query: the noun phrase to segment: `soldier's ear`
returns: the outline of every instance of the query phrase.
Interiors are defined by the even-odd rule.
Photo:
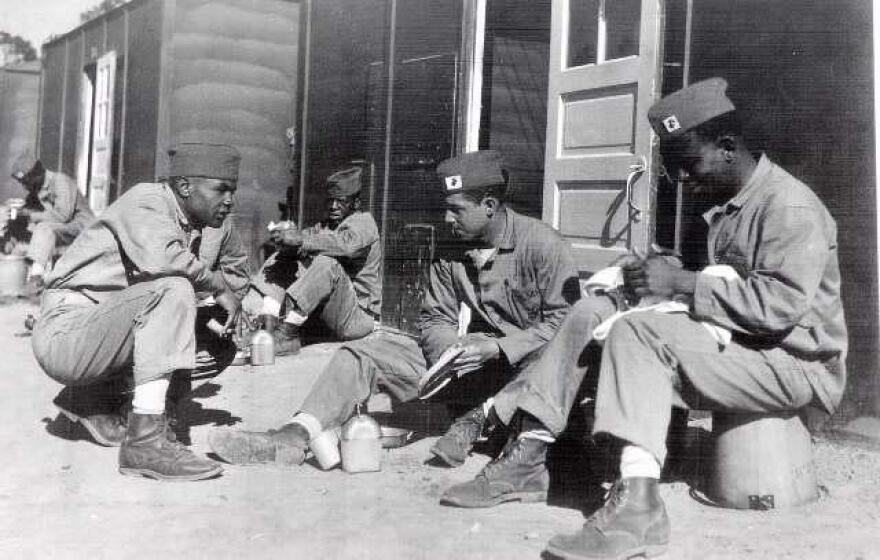
[[[493,196],[486,196],[482,202],[486,210],[487,217],[492,217],[496,212],[500,203],[498,199]]]
[[[185,176],[175,177],[174,183],[174,187],[177,192],[181,197],[186,198],[190,196],[192,191],[192,186],[189,179]]]

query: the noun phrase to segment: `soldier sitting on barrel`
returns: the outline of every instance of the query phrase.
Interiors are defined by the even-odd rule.
[[[727,265],[736,273],[722,276],[676,268],[657,255],[624,264],[624,282],[638,297],[685,298],[691,302],[685,313],[663,313],[647,310],[628,314],[616,320],[605,340],[596,396],[594,434],[610,436],[620,445],[620,477],[609,493],[608,502],[575,535],[552,537],[546,550],[565,559],[629,558],[641,554],[652,556],[664,552],[669,540],[669,521],[657,487],[666,452],[665,442],[673,404],[717,411],[766,413],[796,410],[812,403],[832,413],[841,400],[845,379],[846,329],[841,297],[836,223],[814,192],[763,155],[757,161],[744,142],[733,103],[726,96],[726,81],[715,78],[693,84],[655,103],[647,115],[659,138],[664,166],[693,188],[710,189],[725,196],[726,201],[704,214],[709,226],[708,244],[710,265]],[[730,336],[719,336],[717,326]]]

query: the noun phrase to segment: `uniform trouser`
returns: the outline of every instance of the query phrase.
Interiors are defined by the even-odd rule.
[[[820,363],[800,360],[778,347],[754,349],[734,340],[722,347],[699,322],[682,313],[665,314],[647,311],[623,316],[611,328],[604,346],[597,390],[594,434],[604,433],[644,448],[653,454],[662,465],[666,457],[665,442],[673,405],[688,408],[734,412],[776,412],[797,410],[813,401],[813,390],[804,372],[805,368],[823,367]]]
[[[426,362],[421,348],[415,339],[403,335],[379,331],[362,339],[347,343],[335,352],[301,405],[300,411],[315,417],[324,429],[334,428],[346,421],[353,413],[357,404],[365,403],[371,394],[380,390],[388,393],[399,402],[411,401],[418,397],[419,382],[427,371]],[[438,397],[450,402],[472,406],[484,400],[496,392],[502,385],[510,380],[511,368],[497,360],[480,369],[452,382]]]
[[[515,379],[505,386],[494,398],[494,408],[500,420],[508,425],[518,409],[530,414],[539,420],[549,431],[558,436],[566,427],[569,414],[583,382],[589,366],[587,347],[592,341],[593,330],[603,321],[616,311],[615,302],[608,296],[590,296],[578,301],[570,311],[552,339],[541,351],[536,360],[524,368]]]
[[[43,297],[41,315],[35,326],[32,341],[35,357],[48,376],[65,385],[78,386],[97,384],[129,371],[133,371],[133,381],[135,385],[170,376],[175,371],[196,369],[197,334],[196,329],[196,300],[192,285],[186,278],[168,277],[135,284],[117,292],[101,303],[95,303],[79,292],[64,290],[48,290]],[[217,339],[214,344],[206,343],[204,347],[215,361],[214,369],[221,370],[232,361],[235,350],[234,343]],[[209,340],[206,332],[200,339]]]
[[[55,250],[56,246],[69,245],[83,229],[81,224],[75,223],[40,222],[34,225],[26,256],[30,260],[47,268]]]
[[[340,340],[353,340],[362,338],[374,330],[374,317],[358,305],[358,298],[350,278],[336,259],[320,255],[314,257],[309,264],[274,253],[266,262],[254,281],[254,288],[263,295],[284,303],[288,310],[296,308],[309,317],[318,309],[321,322]]]

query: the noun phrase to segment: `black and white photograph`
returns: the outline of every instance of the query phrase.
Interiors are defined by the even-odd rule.
[[[0,357],[0,559],[624,560],[650,558],[693,560],[880,560],[880,134],[880,10],[870,0],[0,0]]]

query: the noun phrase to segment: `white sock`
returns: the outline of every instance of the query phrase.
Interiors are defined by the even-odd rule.
[[[659,480],[661,471],[661,465],[653,455],[645,449],[641,447],[633,445],[625,445],[621,453],[620,470],[621,478],[645,477]]]
[[[161,378],[141,384],[135,386],[132,404],[133,412],[137,414],[163,414],[165,411],[165,404],[166,394],[170,384],[170,380],[166,378]]]
[[[291,310],[287,314],[284,320],[285,323],[289,323],[297,326],[301,326],[308,318],[308,316],[301,315],[295,311]]]
[[[490,411],[494,405],[494,397],[490,397],[484,402],[482,406],[484,417],[488,418]]]
[[[269,296],[264,296],[262,302],[262,314],[266,315],[270,315],[276,317],[280,317],[281,303],[275,299]]]
[[[310,414],[302,412],[298,412],[289,423],[297,424],[303,427],[308,432],[310,441],[319,435],[323,430],[323,429],[319,421],[315,417]]]
[[[546,429],[540,429],[536,430],[530,430],[520,433],[518,437],[521,439],[530,439],[539,440],[550,444],[554,443],[556,439],[550,431]]]

